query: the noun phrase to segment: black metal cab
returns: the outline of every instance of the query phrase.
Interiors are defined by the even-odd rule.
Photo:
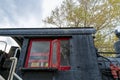
[[[24,29],[18,28],[20,29],[0,29],[0,36],[9,36],[13,38],[19,45],[21,48],[21,50],[19,54],[19,57],[16,68],[16,73],[24,80],[101,80],[101,78],[97,62],[96,52],[95,50],[93,38],[92,34],[96,33],[94,28],[43,28],[39,29],[33,28],[34,29],[28,28]],[[18,80],[15,78],[14,78],[14,79]]]

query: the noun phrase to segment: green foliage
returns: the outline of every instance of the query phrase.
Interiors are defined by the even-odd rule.
[[[114,52],[114,47],[113,49],[114,44],[118,39],[112,32],[111,35],[110,35],[106,37],[105,38],[106,35],[99,33],[97,33],[96,35],[95,44],[96,48],[97,47],[99,52]]]
[[[53,10],[50,16],[49,15],[46,19],[42,20],[46,23],[54,25],[57,27],[92,27],[96,28],[97,32],[96,34],[95,45],[99,48],[104,47],[108,48],[113,46],[113,42],[117,39],[114,39],[114,35],[108,34],[113,31],[116,26],[117,26],[120,21],[120,0],[64,0],[60,7],[56,7],[55,10]],[[115,51],[112,49],[106,49],[106,51]]]

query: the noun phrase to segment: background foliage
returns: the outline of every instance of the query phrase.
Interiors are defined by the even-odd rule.
[[[114,51],[113,46],[113,44],[117,39],[113,33],[114,30],[117,25],[119,25],[120,19],[120,0],[64,0],[60,7],[57,7],[52,11],[50,16],[46,17],[46,19],[42,20],[47,24],[51,24],[55,26],[60,28],[63,27],[94,27],[97,31],[95,41],[95,45],[99,50],[100,51]]]

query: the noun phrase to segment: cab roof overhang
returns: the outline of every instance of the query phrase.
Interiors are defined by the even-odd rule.
[[[13,38],[19,45],[20,46],[22,46],[23,38],[26,37],[38,37],[53,36],[64,36],[77,35],[92,34],[93,34],[97,31],[92,27],[86,27],[82,28],[84,27],[80,28],[81,27],[77,28],[75,27],[73,28],[1,28],[0,31],[0,36],[8,36]]]

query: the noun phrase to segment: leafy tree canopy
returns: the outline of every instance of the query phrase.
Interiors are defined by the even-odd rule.
[[[94,44],[98,47],[101,47],[101,45],[105,45],[109,43],[111,44],[109,46],[109,47],[114,45],[110,43],[114,41],[117,39],[113,38],[112,40],[108,40],[111,38],[107,38],[109,34],[110,36],[109,37],[115,37],[113,36],[112,36],[110,34],[119,23],[120,21],[120,0],[64,0],[60,7],[56,7],[51,13],[51,15],[47,17],[47,18],[43,20],[45,23],[55,25],[57,27],[92,27],[96,28],[97,31],[95,41],[96,43]],[[114,51],[109,49],[109,50],[106,51]],[[108,47],[107,45],[106,47]]]

